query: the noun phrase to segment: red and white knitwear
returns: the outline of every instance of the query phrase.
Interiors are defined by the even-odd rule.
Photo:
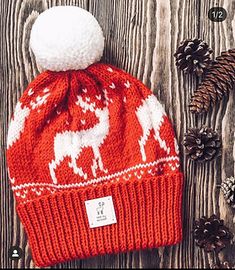
[[[9,127],[7,147],[7,157],[10,181],[17,203],[17,212],[27,233],[35,264],[39,266],[47,266],[73,259],[127,251],[173,245],[181,241],[182,235],[181,213],[183,178],[180,168],[178,147],[172,126],[163,108],[151,91],[139,81],[123,71],[110,65],[95,62],[84,69],[63,71],[45,71],[30,83],[17,104]],[[95,228],[90,228],[86,211],[85,201],[112,195],[117,223]]]

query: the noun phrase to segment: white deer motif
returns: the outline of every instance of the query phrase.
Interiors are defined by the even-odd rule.
[[[103,109],[95,108],[95,103],[90,103],[90,104],[83,100],[81,96],[78,96],[77,105],[80,105],[84,112],[88,111],[93,112],[99,120],[99,123],[93,127],[85,130],[75,131],[67,131],[61,132],[56,134],[54,140],[54,151],[55,159],[49,163],[49,168],[52,179],[54,184],[57,184],[57,179],[55,173],[56,168],[63,161],[65,157],[70,157],[71,161],[68,165],[72,168],[74,173],[77,174],[87,180],[87,173],[83,172],[82,168],[77,166],[77,160],[81,154],[83,148],[90,147],[92,148],[94,156],[93,163],[91,167],[92,173],[95,178],[96,176],[96,171],[98,168],[102,171],[107,172],[104,168],[100,152],[100,148],[109,132],[109,111],[107,105]]]
[[[145,146],[151,130],[153,129],[155,134],[154,135],[155,139],[159,142],[161,148],[163,148],[169,155],[170,149],[166,144],[166,141],[161,138],[160,135],[160,129],[162,124],[164,120],[165,112],[162,106],[157,99],[152,93],[151,95],[149,95],[137,109],[136,114],[143,131],[143,135],[140,138],[139,142],[141,155],[142,155],[142,160],[146,162],[146,159]]]
[[[14,114],[9,126],[8,132],[7,143],[7,149],[9,149],[20,137],[21,132],[24,130],[25,122],[30,113],[30,109],[24,105],[23,108],[21,102],[18,102],[15,108]]]
[[[8,131],[7,144],[7,149],[9,149],[20,137],[20,136],[24,129],[26,119],[29,117],[31,110],[34,110],[41,106],[47,102],[47,99],[50,94],[50,93],[44,94],[46,95],[36,97],[36,102],[32,101],[31,99],[30,106],[30,107],[25,106],[19,101],[16,106],[15,109],[13,117],[11,120]],[[32,89],[28,90],[28,95],[32,95]],[[46,89],[43,91],[47,90],[47,92],[50,90]]]

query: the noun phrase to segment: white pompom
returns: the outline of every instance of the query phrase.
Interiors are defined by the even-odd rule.
[[[84,69],[90,65],[100,60],[102,56],[104,47],[104,39],[102,29],[92,14],[81,8],[73,6],[58,6],[49,9],[40,14],[33,25],[30,38],[30,46],[36,57],[37,64],[44,69],[54,71],[60,71]]]

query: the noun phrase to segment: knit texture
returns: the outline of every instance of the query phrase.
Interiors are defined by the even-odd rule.
[[[122,252],[131,250],[156,247],[178,243],[182,237],[181,214],[181,202],[183,177],[179,169],[178,147],[172,126],[161,105],[151,91],[139,81],[123,71],[110,65],[96,63],[84,70],[57,72],[47,71],[41,74],[28,86],[17,105],[9,127],[7,147],[7,156],[10,180],[17,203],[17,211],[27,232],[35,263],[39,266],[47,266],[75,258],[83,258],[101,254]],[[117,220],[116,224],[90,229],[86,212],[85,201],[106,196],[112,196]]]

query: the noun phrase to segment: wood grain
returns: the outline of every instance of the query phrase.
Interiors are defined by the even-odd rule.
[[[225,202],[218,186],[224,178],[233,175],[235,171],[235,92],[231,92],[229,96],[217,105],[215,109],[202,116],[194,116],[189,112],[188,107],[190,97],[199,82],[191,76],[182,75],[175,67],[173,53],[181,40],[191,37],[200,37],[210,44],[214,51],[215,56],[224,50],[235,47],[235,0],[227,0],[221,1],[209,0],[101,0],[5,0],[0,2],[0,31],[1,35],[0,44],[0,69],[1,101],[0,105],[1,121],[1,168],[0,172],[1,180],[1,210],[0,229],[1,245],[0,254],[1,258],[0,267],[7,268],[34,268],[26,235],[16,214],[14,199],[8,183],[5,154],[7,129],[12,112],[17,101],[27,85],[39,72],[32,53],[28,49],[29,36],[32,25],[37,16],[44,10],[54,5],[77,5],[90,11],[97,19],[101,25],[105,34],[106,44],[103,61],[114,64],[135,76],[151,88],[163,104],[173,123],[179,142],[182,142],[184,133],[189,127],[207,124],[220,132],[223,140],[222,157],[210,163],[198,165],[187,159],[181,144],[182,169],[185,175],[185,180],[183,204],[184,238],[183,242],[176,246],[123,254],[102,256],[85,260],[77,260],[58,265],[53,268],[189,268],[208,268],[214,257],[206,254],[195,246],[191,231],[194,220],[203,215],[219,214],[224,220],[228,227],[235,233],[235,213]],[[228,18],[223,23],[214,23],[207,19],[207,13],[210,8],[217,5],[222,6],[228,11]],[[8,258],[8,249],[14,245],[20,246],[24,252],[24,257],[18,262],[11,262]],[[221,252],[220,259],[225,259],[235,264],[235,245]]]

